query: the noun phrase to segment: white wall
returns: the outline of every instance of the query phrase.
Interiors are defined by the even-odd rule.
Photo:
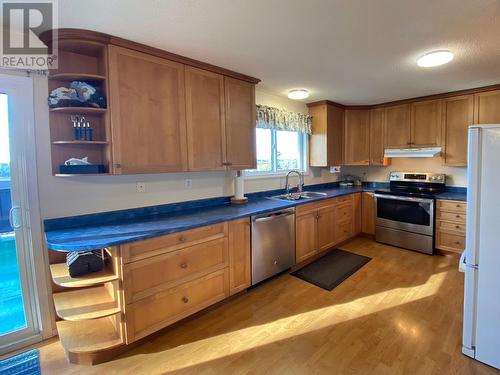
[[[47,104],[47,78],[39,76],[35,78],[35,104],[39,189],[42,219],[51,218],[161,204],[206,198],[233,195],[233,172],[208,172],[115,176],[98,176],[56,177],[51,175],[49,118]],[[256,96],[256,103],[285,108],[291,111],[307,112],[307,108],[303,103],[292,101],[286,98],[257,89]],[[260,191],[284,187],[284,180],[281,178],[247,179],[246,192]],[[306,178],[307,184],[335,181],[336,177],[324,169],[315,169]],[[146,182],[146,193],[136,193],[136,181]],[[192,178],[193,185],[192,189],[184,189],[184,178]]]
[[[427,172],[444,173],[447,175],[447,186],[466,186],[466,177],[467,169],[464,167],[448,167],[443,165],[442,158],[438,157],[433,158],[398,158],[392,159],[391,165],[387,167],[366,167],[360,166],[346,167],[342,167],[342,173],[364,176],[366,181],[378,181],[387,182],[389,174],[392,171]]]

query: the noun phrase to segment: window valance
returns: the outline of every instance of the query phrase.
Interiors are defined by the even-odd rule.
[[[300,113],[287,111],[282,109],[261,105],[256,105],[256,113],[257,128],[272,129],[289,131],[300,132],[308,134],[311,134],[311,129],[312,117],[308,115]]]

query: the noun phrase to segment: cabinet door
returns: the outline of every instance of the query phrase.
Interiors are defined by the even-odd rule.
[[[475,95],[475,124],[500,124],[500,90],[496,90],[494,91],[484,92]]]
[[[474,123],[473,114],[474,114],[473,95],[466,95],[462,96],[454,97],[444,99],[443,103],[444,119],[443,117],[444,137],[444,161],[447,166],[467,166],[468,127]]]
[[[120,47],[109,46],[109,81],[112,138],[113,174],[120,174],[170,172],[187,170],[186,134],[184,84],[184,65]]]
[[[188,154],[189,170],[193,171],[212,170],[224,170],[226,162],[224,100],[224,76],[192,67],[185,67],[186,95],[186,113],[188,148]]]
[[[369,165],[369,161],[370,157],[369,153],[370,145],[369,133],[370,119],[370,114],[369,110],[346,110],[345,113],[344,140],[344,165]]]
[[[442,113],[442,100],[432,100],[413,103],[411,105],[411,147],[436,147],[441,146],[441,135]]]
[[[312,117],[312,133],[309,139],[310,166],[320,167],[323,166],[338,166],[343,164],[343,138],[344,116],[344,109],[331,105],[323,104],[309,107],[309,113]]]
[[[361,193],[357,193],[353,195],[353,231],[354,231],[353,235],[357,235],[361,233],[362,219],[362,208]]]
[[[250,256],[251,252],[250,243],[250,219],[246,218],[245,219],[237,220],[229,222],[229,273],[230,285],[229,290],[230,296],[247,288],[251,285],[251,260]]]
[[[318,218],[317,222],[318,234],[318,245],[319,251],[327,250],[335,245],[335,235],[334,231],[335,221],[335,206],[331,205],[318,210]]]
[[[370,165],[379,166],[386,165],[386,160],[384,157],[384,130],[385,108],[378,108],[370,111]]]
[[[230,168],[239,170],[256,168],[256,147],[255,142],[256,124],[255,89],[255,85],[247,82],[226,77],[224,78],[225,88],[225,115],[227,163]]]
[[[296,263],[299,263],[309,258],[317,253],[317,211],[313,211],[296,217]]]
[[[331,105],[327,105],[327,114],[328,118],[327,127],[327,166],[339,166],[343,164],[343,150],[344,136],[343,132],[344,126],[344,109]]]
[[[375,236],[375,204],[374,193],[364,192],[362,195],[362,233],[370,234]]]
[[[410,113],[410,107],[407,103],[403,105],[395,106],[385,108],[385,126],[386,148],[402,148],[410,146],[411,138]]]

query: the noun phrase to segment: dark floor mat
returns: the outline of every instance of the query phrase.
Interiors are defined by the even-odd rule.
[[[296,271],[291,274],[324,289],[330,291],[337,286],[371,260],[369,257],[359,255],[342,250],[337,249]]]

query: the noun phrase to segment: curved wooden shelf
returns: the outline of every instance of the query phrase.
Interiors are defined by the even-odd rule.
[[[84,289],[80,289],[64,292],[57,293],[53,294],[56,313],[62,319],[69,321],[77,321],[101,318],[119,313],[121,312],[118,302],[114,300],[105,286],[99,286]]]
[[[57,321],[57,328],[60,340],[62,345],[67,352],[69,356],[81,354],[90,354],[111,349],[118,346],[123,345],[123,341],[109,317],[96,319],[86,324],[80,322],[62,321]]]
[[[81,73],[57,73],[49,76],[49,79],[56,80],[60,80],[75,81],[73,80],[82,81],[102,81],[106,80],[106,76],[102,75],[91,74]]]
[[[51,143],[55,145],[106,145],[110,143],[107,141],[64,141],[60,140],[62,141],[52,141]]]
[[[86,275],[80,277],[72,278],[69,274],[69,272],[65,263],[58,263],[50,265],[50,269],[53,281],[56,284],[63,287],[68,287],[72,288],[77,287],[82,287],[95,286],[107,282],[117,280],[118,276],[114,273],[109,265],[102,271],[90,273]]]
[[[49,108],[49,111],[53,113],[59,113],[80,114],[101,114],[106,113],[107,109],[108,108],[103,108],[83,107],[60,107],[56,108]]]

